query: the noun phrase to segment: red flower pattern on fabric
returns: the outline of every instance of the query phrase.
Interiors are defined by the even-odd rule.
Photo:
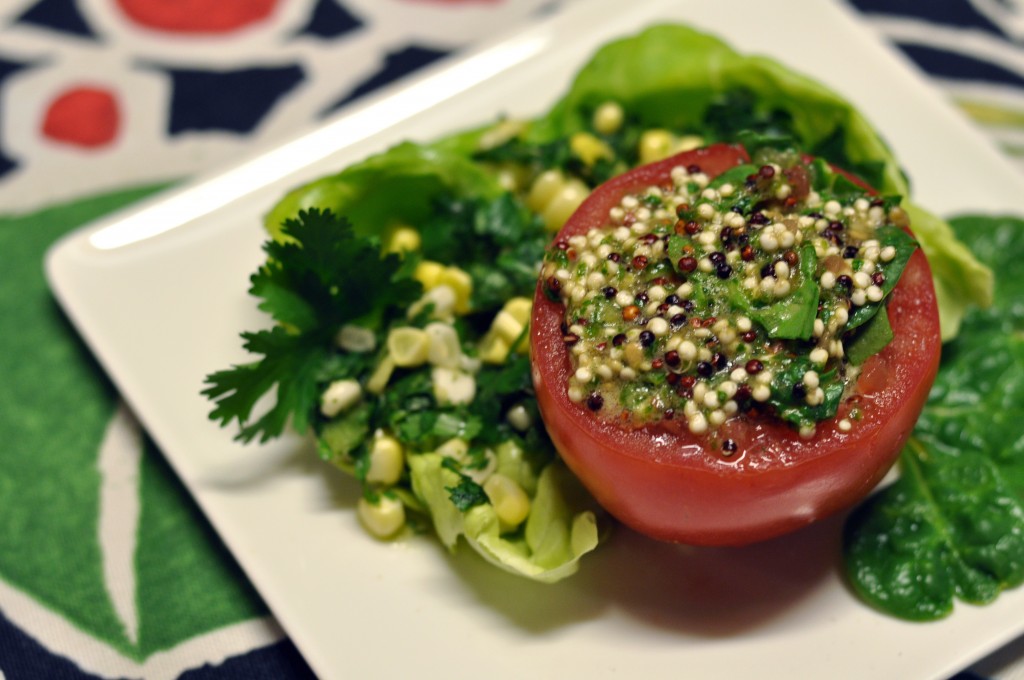
[[[46,109],[42,125],[42,132],[44,136],[57,142],[88,148],[97,148],[105,146],[114,141],[118,134],[121,117],[119,103],[113,91],[99,87],[82,85],[66,89],[55,98]]]
[[[130,20],[144,28],[164,32],[192,34],[212,34],[233,32],[264,20],[271,16],[279,4],[279,0],[117,0],[116,4]]]

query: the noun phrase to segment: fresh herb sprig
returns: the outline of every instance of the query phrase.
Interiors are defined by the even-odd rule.
[[[422,285],[413,278],[416,258],[382,253],[378,239],[358,235],[348,220],[329,211],[311,209],[284,223],[282,240],[270,240],[264,246],[268,261],[251,277],[250,293],[261,300],[259,308],[271,315],[278,325],[270,329],[242,333],[246,350],[263,358],[209,374],[203,394],[217,403],[209,418],[226,425],[236,420],[241,427],[236,439],[247,442],[255,438],[266,441],[280,435],[289,421],[298,432],[306,432],[315,416],[320,387],[336,376],[340,369],[353,377],[368,368],[369,356],[362,364],[357,358],[339,367],[334,346],[335,335],[346,323],[359,323],[371,328],[381,327],[386,316],[411,305],[422,293]],[[255,420],[251,420],[256,403],[276,388],[276,402]]]

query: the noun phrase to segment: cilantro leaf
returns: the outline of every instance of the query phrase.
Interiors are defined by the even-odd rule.
[[[459,476],[458,484],[445,488],[453,505],[459,510],[464,512],[475,506],[488,502],[483,487],[461,472],[458,464],[452,458],[445,458],[442,462],[442,466],[456,472]]]
[[[250,293],[261,300],[258,308],[270,314],[280,325],[269,330],[242,333],[246,350],[263,358],[209,374],[202,394],[216,403],[209,417],[225,426],[236,419],[241,427],[236,439],[266,441],[281,434],[289,421],[298,432],[304,432],[316,418],[317,396],[328,381],[342,377],[357,377],[369,364],[365,361],[339,361],[333,338],[344,323],[356,320],[382,322],[385,317],[410,305],[422,292],[421,285],[412,276],[416,260],[392,254],[381,256],[377,239],[358,236],[347,219],[314,208],[286,221],[283,228],[284,241],[272,240],[263,245],[269,259],[251,278]],[[257,403],[269,393],[275,393],[275,403],[255,421],[250,421]]]

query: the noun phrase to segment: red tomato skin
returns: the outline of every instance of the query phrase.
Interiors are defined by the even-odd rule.
[[[567,385],[572,369],[561,331],[565,307],[548,299],[539,284],[535,295],[531,329],[533,377],[540,410],[550,436],[563,459],[604,508],[629,527],[656,539],[698,545],[744,545],[788,533],[855,504],[876,486],[897,458],[922,409],[937,371],[941,344],[936,303],[930,269],[920,249],[911,258],[889,304],[889,316],[895,338],[883,351],[866,361],[853,398],[844,403],[835,419],[819,423],[814,437],[803,440],[791,426],[774,420],[735,418],[718,430],[740,444],[737,453],[727,459],[711,449],[709,437],[690,434],[682,420],[629,429],[603,420],[567,397]],[[609,210],[626,192],[665,182],[672,166],[696,164],[709,174],[717,174],[748,159],[742,149],[720,145],[677,156],[616,177],[590,195],[556,238],[565,239],[604,222]],[[837,425],[856,405],[862,413],[848,433],[841,432]]]

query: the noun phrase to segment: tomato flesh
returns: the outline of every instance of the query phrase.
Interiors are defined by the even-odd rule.
[[[606,510],[631,528],[656,539],[700,545],[741,545],[782,535],[846,508],[863,498],[889,470],[914,427],[937,371],[940,351],[939,323],[932,278],[927,261],[919,248],[912,256],[889,300],[888,315],[895,338],[879,353],[865,361],[853,396],[842,404],[836,418],[818,423],[814,437],[803,439],[793,427],[774,418],[738,416],[728,420],[717,433],[738,443],[737,454],[727,457],[712,449],[710,435],[694,435],[678,420],[626,427],[606,420],[568,397],[567,386],[573,370],[562,332],[564,305],[549,300],[540,283],[535,294],[531,331],[533,378],[544,423],[563,459]],[[606,223],[609,211],[625,194],[638,192],[650,185],[668,185],[672,167],[697,165],[710,177],[749,160],[742,147],[718,145],[682,154],[623,174],[596,188],[556,237],[561,241]],[[843,433],[837,424],[846,417],[854,424],[851,430]]]

